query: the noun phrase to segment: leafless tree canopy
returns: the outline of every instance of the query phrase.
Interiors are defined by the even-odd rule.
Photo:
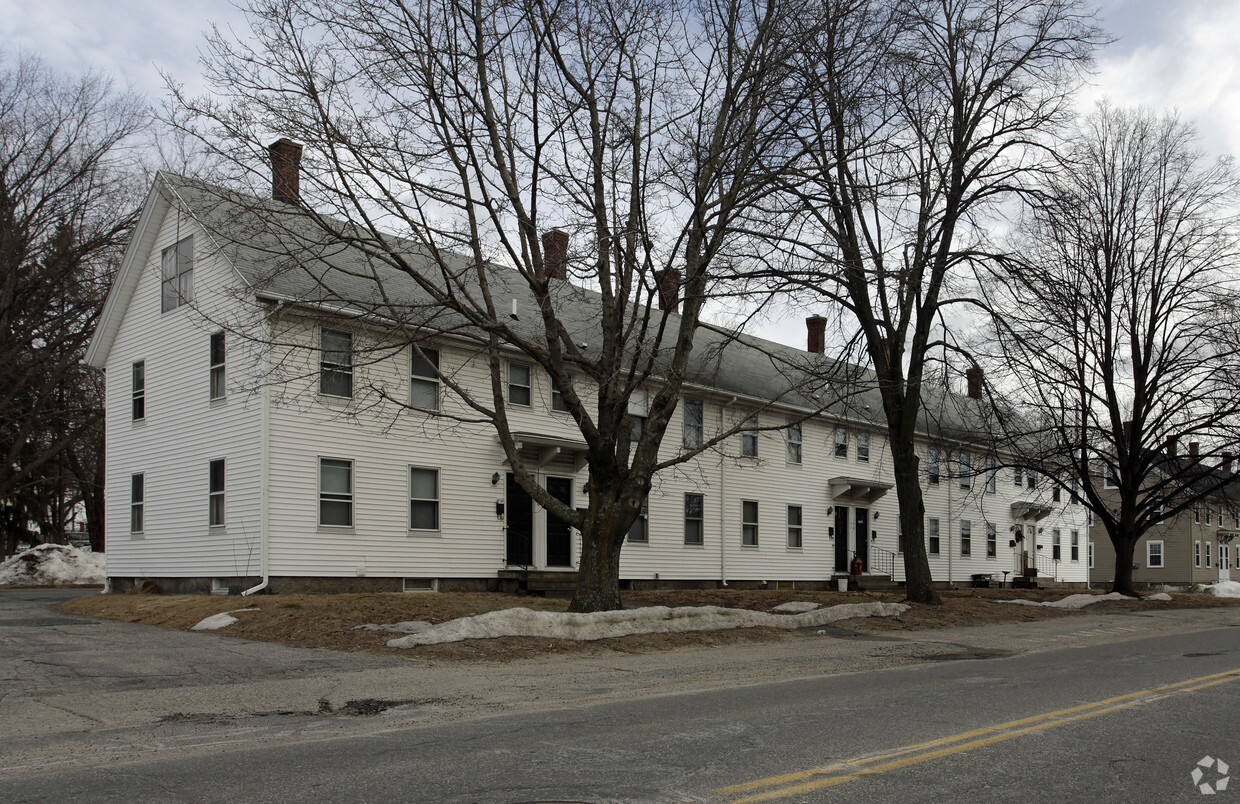
[[[103,455],[101,379],[79,364],[140,201],[142,178],[134,172],[129,140],[145,125],[145,110],[136,98],[114,92],[97,73],[75,78],[56,75],[32,56],[0,57],[0,452],[0,501],[6,534],[6,552],[14,548],[18,533],[34,539],[63,537],[64,517],[76,501],[85,500],[95,548],[103,547],[102,475]]]
[[[1150,527],[1217,493],[1231,477],[1223,456],[1235,455],[1240,441],[1240,346],[1236,280],[1240,186],[1229,160],[1209,161],[1197,150],[1193,129],[1172,117],[1102,105],[1081,123],[1058,173],[1048,177],[1022,223],[1019,249],[994,287],[998,334],[1022,403],[1041,412],[1043,460],[1086,488],[1087,501],[1116,546],[1115,589],[1131,594],[1131,559],[1136,542]],[[1095,486],[1101,476],[1115,482],[1118,505],[1107,501]],[[1195,459],[1174,455],[1195,441],[1203,445]]]

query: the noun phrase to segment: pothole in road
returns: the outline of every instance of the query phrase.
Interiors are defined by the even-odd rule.
[[[335,709],[327,699],[319,699],[317,714],[324,715],[366,717],[374,716],[394,708],[412,705],[428,705],[442,702],[442,699],[383,700],[367,698],[363,699],[346,701],[343,707]]]
[[[1003,658],[1015,655],[1015,652],[998,650],[969,650],[965,651],[948,652],[924,655],[920,658],[931,661],[958,661]]]
[[[1183,657],[1188,658],[1192,658],[1216,656],[1224,655],[1228,651],[1216,651],[1214,652],[1192,652],[1183,654]]]

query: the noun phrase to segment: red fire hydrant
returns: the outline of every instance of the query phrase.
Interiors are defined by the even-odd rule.
[[[859,578],[862,574],[863,570],[863,562],[859,555],[855,555],[851,565],[851,573],[855,578]]]

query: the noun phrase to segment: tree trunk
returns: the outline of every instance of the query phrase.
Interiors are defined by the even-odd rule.
[[[900,545],[903,554],[906,582],[906,601],[927,604],[940,604],[941,600],[933,584],[924,537],[924,506],[918,468],[919,460],[913,450],[897,443],[895,439],[891,439],[891,447],[901,528]]]
[[[1113,536],[1112,541],[1115,553],[1115,564],[1114,579],[1110,591],[1134,597],[1138,596],[1133,583],[1133,560],[1137,539],[1129,538],[1122,536]]]
[[[627,532],[627,526],[622,526],[621,518],[614,513],[588,520],[587,526],[594,529],[593,538],[589,538],[589,534],[583,534],[582,551],[578,572],[576,589],[568,611],[582,613],[617,610],[623,608],[619,596],[619,565],[621,549]]]

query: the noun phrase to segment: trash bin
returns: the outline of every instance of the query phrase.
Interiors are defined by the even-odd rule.
[[[839,592],[846,592],[848,589],[848,580],[847,576],[837,578],[837,588]]]

